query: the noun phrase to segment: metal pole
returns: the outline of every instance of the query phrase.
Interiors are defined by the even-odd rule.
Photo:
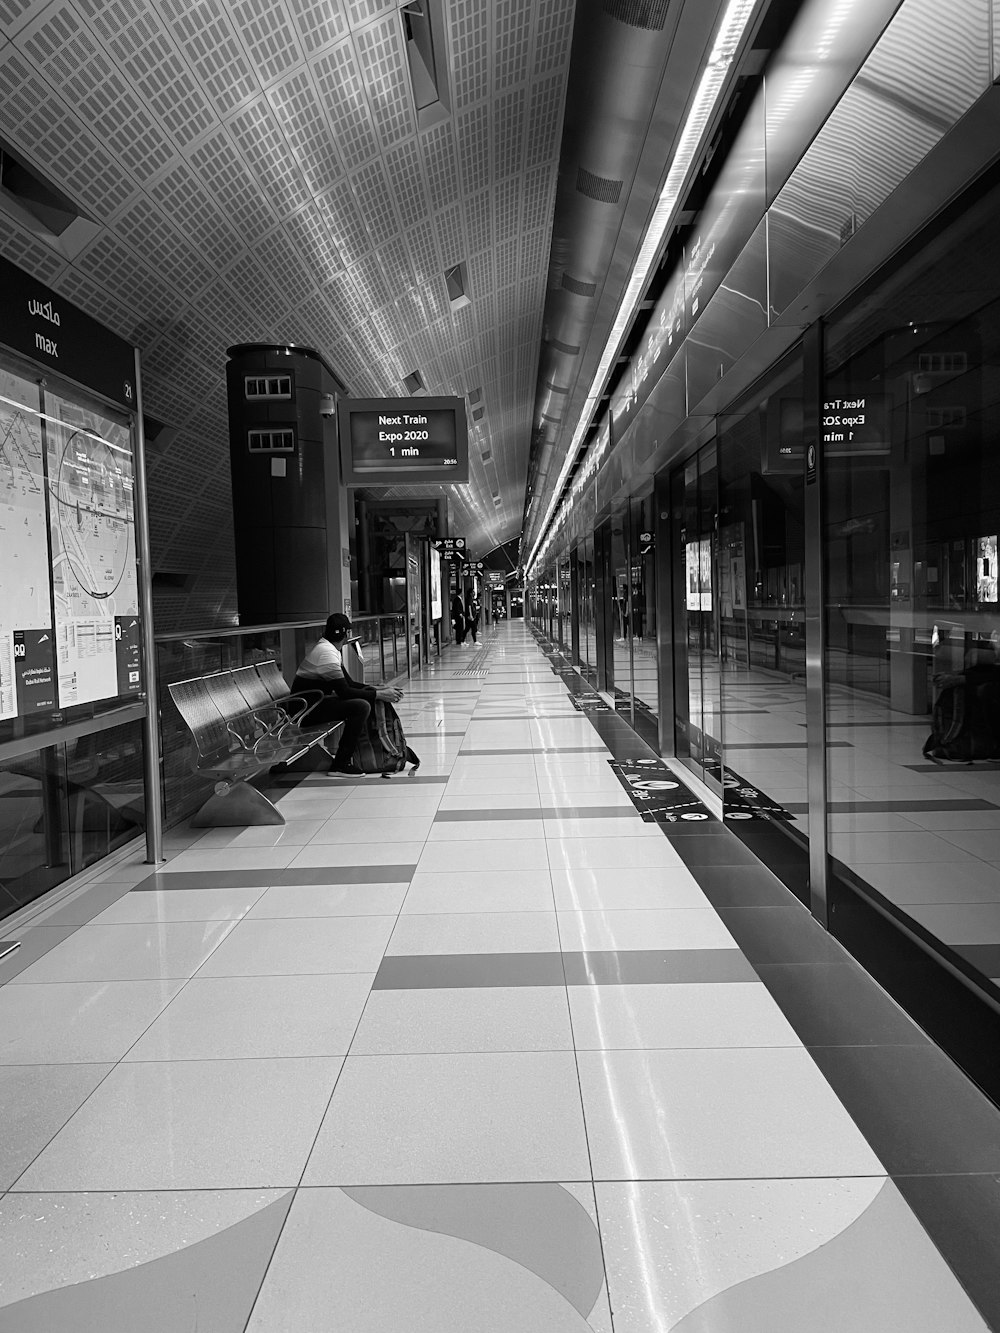
[[[134,349],[136,397],[135,430],[135,512],[139,594],[146,710],[144,725],[143,761],[146,829],[146,863],[153,864],[163,861],[163,803],[157,681],[157,663],[153,621],[152,588],[152,570],[147,506],[147,487],[142,402],[142,387],[139,348]]]

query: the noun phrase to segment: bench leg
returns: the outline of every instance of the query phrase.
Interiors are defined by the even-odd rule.
[[[257,825],[282,825],[286,822],[283,816],[270,799],[245,781],[220,786],[191,820],[192,827],[252,826]]]

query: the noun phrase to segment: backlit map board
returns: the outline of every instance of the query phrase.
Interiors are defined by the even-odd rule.
[[[86,403],[71,390],[47,389],[0,361],[0,720],[135,694],[141,689],[139,604],[136,561],[133,462],[127,421]]]

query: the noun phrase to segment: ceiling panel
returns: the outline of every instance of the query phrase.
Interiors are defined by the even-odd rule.
[[[233,567],[224,373],[225,347],[243,341],[297,342],[317,348],[354,395],[403,394],[402,376],[419,370],[429,394],[463,394],[479,388],[485,416],[472,427],[473,479],[451,497],[456,526],[480,554],[520,533],[574,10],[573,0],[444,0],[440,7],[445,110],[438,119],[416,114],[398,4],[387,0],[0,0],[0,133],[39,174],[57,185],[90,223],[57,239],[44,235],[0,193],[0,251],[143,349],[146,410],[175,429],[165,450],[149,452],[158,567],[181,561],[194,577],[185,598],[171,596],[167,617],[232,616],[234,599],[220,592]],[[463,262],[471,305],[452,312],[443,270]],[[399,488],[399,496],[429,495],[429,488]]]

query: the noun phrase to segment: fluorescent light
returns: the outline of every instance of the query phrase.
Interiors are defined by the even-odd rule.
[[[683,186],[716,105],[756,4],[758,0],[730,0],[717,32],[715,41],[688,112],[680,138],[652,217],[648,226],[595,375],[579,417],[579,421],[566,454],[533,550],[526,564],[530,572],[541,548],[563,486],[602,394],[606,378],[644,291],[677,207]]]

